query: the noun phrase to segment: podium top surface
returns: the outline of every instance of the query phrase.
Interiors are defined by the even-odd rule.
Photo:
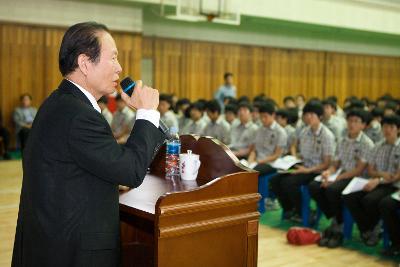
[[[124,192],[120,193],[120,210],[125,211],[132,212],[149,219],[154,219],[154,215],[156,214],[157,202],[162,196],[175,195],[181,191],[183,194],[201,191],[206,191],[220,177],[236,173],[247,173],[254,172],[240,164],[238,160],[226,146],[214,139],[207,137],[201,137],[188,135],[180,137],[182,145],[181,153],[185,153],[189,149],[200,156],[201,165],[199,171],[198,176],[196,181],[184,181],[178,178],[177,180],[165,179],[165,146],[159,151],[150,167],[150,173],[147,174],[142,184],[137,188]],[[220,187],[219,191],[225,190]],[[186,203],[186,198],[183,198]]]

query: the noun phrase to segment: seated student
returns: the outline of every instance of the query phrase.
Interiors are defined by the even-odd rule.
[[[295,142],[296,138],[296,129],[289,123],[291,120],[291,116],[290,112],[286,109],[281,109],[276,112],[276,120],[280,126],[284,128],[286,132],[287,138],[287,142],[285,154],[286,153],[293,155],[296,155],[296,152],[292,152],[296,150],[296,146]],[[297,113],[296,116],[297,118]]]
[[[159,103],[158,110],[160,113],[160,118],[165,124],[168,128],[174,127],[179,130],[179,124],[177,119],[174,113],[171,109],[172,105],[172,96],[170,95],[164,94],[160,94],[159,97]]]
[[[367,159],[374,145],[372,141],[361,131],[366,127],[367,112],[360,109],[355,109],[347,112],[347,119],[348,127],[347,136],[343,138],[337,147],[336,156],[328,170],[322,172],[322,181],[312,181],[309,185],[309,190],[312,197],[318,204],[327,218],[332,218],[330,227],[326,228],[319,243],[320,246],[326,246],[330,248],[334,248],[340,246],[343,241],[343,235],[342,230],[343,226],[341,193],[346,187],[354,176],[362,176],[367,164]],[[329,176],[337,172],[340,168],[342,171],[334,181],[328,181]]]
[[[378,107],[376,107],[371,111],[370,115],[371,119],[370,119],[364,132],[374,143],[377,143],[383,140],[383,135],[381,126],[381,122],[384,115],[384,110]]]
[[[32,107],[32,96],[29,94],[24,94],[20,96],[20,106],[15,109],[13,114],[13,118],[15,125],[16,129],[17,139],[18,140],[22,151],[24,148],[33,122],[37,112],[36,108]]]
[[[234,104],[229,104],[225,106],[225,111],[224,115],[225,119],[229,124],[231,127],[231,128],[240,124],[240,122],[237,118],[237,106]]]
[[[188,111],[186,115],[186,112],[190,106],[191,103],[189,99],[185,98],[182,98],[177,101],[175,108],[175,113],[178,120],[178,129],[182,129],[189,123],[190,119],[189,113]]]
[[[194,103],[189,107],[190,121],[182,130],[182,134],[192,134],[203,135],[204,128],[206,127],[206,123],[204,119],[203,118],[204,106],[200,101],[199,103],[198,101]]]
[[[240,124],[231,127],[231,142],[229,147],[237,157],[242,159],[247,158],[250,152],[250,146],[254,139],[256,131],[258,128],[256,124],[252,122],[251,113],[253,109],[251,104],[247,102],[243,102],[239,104],[239,109],[238,113],[240,122]]]
[[[343,123],[346,127],[346,114],[342,108],[338,105],[337,101],[338,101],[336,96],[330,96],[325,99],[329,100],[334,102],[336,107],[335,114],[338,118],[342,120]]]
[[[400,255],[400,217],[399,213],[400,207],[400,203],[399,199],[393,199],[392,195],[388,195],[381,200],[379,204],[379,209],[380,215],[383,220],[383,222],[387,229],[390,241],[390,246],[382,251],[382,254],[385,256],[395,257]],[[395,178],[397,181],[395,185],[396,189],[400,188],[400,182],[398,181],[400,178],[400,171],[398,170]],[[400,190],[396,193],[400,195]]]
[[[256,102],[253,104],[252,119],[253,123],[255,123],[258,127],[262,126],[262,122],[261,122],[259,109],[260,107],[264,102]]]
[[[379,204],[381,200],[395,191],[397,189],[392,185],[396,180],[396,174],[400,165],[400,139],[398,136],[400,132],[400,117],[394,115],[385,117],[382,120],[383,131],[385,139],[379,143],[372,150],[368,162],[368,174],[370,178],[368,183],[362,191],[357,192],[342,196],[342,198],[346,206],[350,211],[360,231],[363,242],[368,246],[375,246],[379,240],[379,232],[380,228],[378,223],[380,218],[379,209]]]
[[[331,100],[325,100],[322,102],[324,110],[323,119],[322,121],[325,126],[334,134],[336,142],[339,142],[342,138],[345,127],[341,119],[335,115],[336,109],[336,104]]]
[[[397,110],[397,104],[394,100],[392,101],[387,102],[384,108],[384,116],[392,115],[396,115],[395,114]]]
[[[329,167],[331,159],[334,155],[335,149],[335,138],[329,129],[320,122],[323,114],[323,107],[320,101],[312,100],[307,103],[303,109],[303,116],[307,126],[301,133],[298,141],[299,145],[300,157],[303,161],[303,165],[297,165],[295,170],[288,174],[277,175],[270,180],[270,187],[272,191],[277,197],[281,205],[284,210],[285,218],[289,218],[295,221],[301,221],[301,197],[300,186],[307,185],[320,173],[324,171]]]
[[[108,100],[106,96],[103,96],[97,101],[100,108],[101,109],[101,113],[111,127],[111,125],[113,117],[113,115],[109,110],[107,106],[108,102]]]
[[[218,102],[219,101],[214,100],[210,101],[206,104],[206,111],[210,121],[206,126],[203,131],[203,135],[213,137],[228,145],[230,142],[230,127],[229,123],[224,120],[220,115],[221,111],[221,107]]]
[[[275,172],[275,169],[268,164],[277,159],[283,155],[286,150],[287,142],[287,136],[285,131],[275,120],[275,107],[271,103],[265,102],[259,106],[260,118],[261,118],[262,126],[257,129],[254,140],[252,144],[251,151],[248,158],[248,162],[250,163],[256,162],[257,164],[254,169],[259,171],[260,175],[263,175]]]
[[[117,141],[118,143],[123,144],[125,143],[133,127],[135,119],[135,112],[129,108],[126,104],[122,99],[120,95],[117,95],[116,99],[116,103],[117,109],[114,115],[112,122],[111,127],[114,137]]]
[[[283,101],[284,105],[285,108],[287,109],[294,108],[296,107],[296,103],[294,97],[290,96],[286,96]]]

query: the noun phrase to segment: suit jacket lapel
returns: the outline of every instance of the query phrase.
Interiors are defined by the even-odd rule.
[[[63,79],[58,88],[59,89],[61,93],[69,93],[74,95],[74,96],[82,101],[91,107],[92,107],[92,104],[82,91],[72,83],[69,81],[65,79]]]

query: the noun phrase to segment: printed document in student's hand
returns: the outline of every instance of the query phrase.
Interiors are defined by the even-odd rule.
[[[254,169],[254,168],[257,164],[257,162],[255,162],[249,163],[247,160],[243,159],[239,161],[241,162],[240,163],[249,168]]]
[[[400,191],[398,191],[394,192],[391,196],[392,198],[398,201],[400,201]]]
[[[288,170],[295,165],[302,162],[303,161],[291,155],[287,155],[287,156],[280,158],[279,158],[273,162],[270,163],[271,167],[272,167],[279,170],[283,170],[287,171]]]
[[[328,182],[334,182],[336,179],[340,174],[342,170],[340,167],[335,173],[328,176]],[[322,175],[319,175],[314,178],[314,181],[321,182],[322,182]]]
[[[342,192],[342,195],[346,195],[352,193],[362,191],[365,186],[368,182],[369,180],[365,178],[357,177],[356,177],[352,179],[352,180]]]

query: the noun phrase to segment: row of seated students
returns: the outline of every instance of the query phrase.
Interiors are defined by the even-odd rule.
[[[178,107],[174,112],[172,96],[161,94],[159,109],[162,118],[167,125],[179,128],[181,134],[194,134],[211,136],[220,140],[230,148],[238,158],[245,159],[250,163],[255,163],[255,169],[262,175],[277,172],[268,164],[286,154],[291,154],[302,159],[302,164],[296,166],[295,170],[289,174],[277,174],[270,181],[270,188],[277,198],[284,211],[284,218],[300,222],[301,214],[301,199],[300,186],[307,185],[311,195],[327,218],[331,219],[331,224],[324,232],[319,245],[332,248],[340,246],[343,241],[343,204],[347,207],[358,226],[363,242],[369,246],[375,246],[379,240],[380,223],[382,219],[388,230],[391,242],[391,247],[383,252],[387,255],[395,256],[400,254],[400,218],[397,212],[400,208],[400,203],[390,196],[400,188],[400,121],[398,104],[392,105],[392,101],[371,105],[355,98],[346,99],[345,112],[337,106],[335,98],[329,98],[324,100],[312,99],[300,108],[292,107],[291,99],[285,99],[285,109],[278,109],[273,100],[266,99],[252,103],[246,100],[234,103],[231,98],[223,107],[215,100],[190,103],[186,98],[177,102]],[[357,176],[369,178],[369,182],[362,191],[346,195],[341,194],[352,178]],[[334,173],[341,168],[341,172],[334,182],[328,180],[329,175]],[[322,173],[322,182],[316,182],[313,178]]]

